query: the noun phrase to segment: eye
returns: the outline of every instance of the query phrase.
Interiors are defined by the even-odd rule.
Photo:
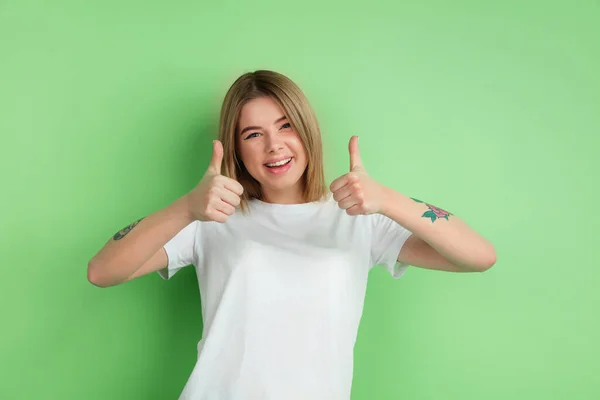
[[[253,137],[255,136],[253,135],[257,135],[260,133],[256,132],[253,132],[255,133],[252,133],[245,138],[244,140],[247,140]]]
[[[286,123],[283,125],[282,126],[280,129],[290,128],[291,126],[292,125],[288,122],[289,123]]]

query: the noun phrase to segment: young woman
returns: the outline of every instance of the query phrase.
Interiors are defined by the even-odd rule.
[[[95,285],[107,288],[156,271],[165,280],[187,265],[195,265],[200,289],[204,332],[198,346],[198,359],[180,399],[350,399],[353,369],[353,351],[361,314],[369,270],[376,265],[384,266],[395,279],[403,275],[409,265],[454,272],[483,272],[495,264],[495,251],[492,245],[453,214],[385,187],[369,176],[360,158],[357,136],[349,140],[350,171],[327,186],[324,178],[321,137],[318,122],[303,93],[287,76],[263,70],[239,76],[226,94],[220,115],[219,140],[213,142],[212,161],[198,185],[167,207],[137,221],[115,234],[88,264],[88,280]]]

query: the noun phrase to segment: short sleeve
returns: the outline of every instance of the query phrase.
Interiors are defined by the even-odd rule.
[[[407,239],[411,236],[412,232],[408,230],[393,220],[379,213],[370,215],[372,224],[371,235],[371,259],[372,263],[371,268],[377,265],[384,266],[394,279],[400,278],[405,272],[409,265],[397,261],[400,251]]]
[[[168,258],[168,266],[158,271],[157,271],[161,278],[168,280],[182,268],[195,263],[196,244],[199,237],[200,221],[194,221],[188,225],[179,232],[163,246]]]

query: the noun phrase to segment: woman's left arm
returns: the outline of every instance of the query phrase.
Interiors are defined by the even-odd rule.
[[[495,249],[491,243],[475,231],[465,222],[453,214],[432,205],[402,194],[381,184],[376,190],[381,197],[379,213],[385,215],[413,233],[404,245],[398,257],[398,261],[425,268],[461,272],[482,272],[492,267],[496,261]]]
[[[472,229],[462,220],[449,212],[429,204],[402,194],[379,183],[369,176],[361,161],[358,146],[358,137],[353,136],[349,142],[350,164],[350,172],[341,176],[332,183],[330,188],[338,205],[350,215],[361,215],[381,213],[413,233],[403,246],[397,260],[417,267],[457,272],[482,272],[492,267],[496,261],[495,249],[491,243]]]

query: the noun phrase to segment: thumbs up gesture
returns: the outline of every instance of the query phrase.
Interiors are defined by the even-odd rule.
[[[334,199],[338,204],[340,208],[345,209],[348,215],[366,215],[381,212],[381,207],[384,199],[385,191],[385,187],[370,177],[363,165],[360,155],[357,136],[352,136],[349,143],[350,167],[350,172],[341,176],[331,183],[330,189],[333,194]]]
[[[188,210],[195,220],[206,221],[226,222],[229,216],[235,214],[235,209],[240,203],[240,197],[243,193],[243,186],[238,182],[230,178],[221,175],[221,168],[223,157],[223,147],[221,141],[215,140],[213,143],[213,153],[211,161],[206,171],[198,185],[191,190],[187,195],[188,205]]]

